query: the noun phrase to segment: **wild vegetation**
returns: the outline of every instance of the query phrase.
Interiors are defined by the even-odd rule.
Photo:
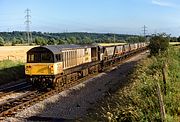
[[[134,70],[134,71],[130,73],[129,79],[127,83],[113,94],[109,94],[108,97],[101,100],[94,110],[91,110],[88,114],[84,119],[84,121],[101,121],[124,122],[122,121],[128,122],[141,121],[139,122],[150,121],[164,121],[171,122],[180,121],[180,90],[179,91],[180,83],[180,48],[174,47],[170,47],[165,50],[159,52],[154,56],[155,51],[151,50],[153,55],[150,57],[141,61]],[[159,37],[154,37],[154,39],[158,39],[160,43],[164,43],[164,40],[169,41],[165,36],[159,35]]]
[[[164,33],[164,34],[153,35],[151,39],[150,40],[149,49],[150,47],[150,54],[153,55],[157,55],[164,52],[165,51],[166,51],[169,46],[170,37]]]
[[[15,80],[21,79],[25,77],[24,72],[24,64],[22,62],[16,61],[6,60],[2,60],[4,61],[0,61],[0,78],[1,76],[0,81],[0,85],[13,81],[17,81]]]

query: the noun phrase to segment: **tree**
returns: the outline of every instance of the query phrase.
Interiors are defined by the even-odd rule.
[[[22,41],[19,39],[15,37],[12,39],[12,46],[15,46],[17,44],[21,44]]]
[[[88,37],[85,37],[83,40],[82,44],[91,44],[92,43],[92,39]]]
[[[177,39],[178,42],[180,42],[180,35]]]
[[[0,39],[0,46],[4,46],[4,42],[5,43],[3,38],[1,36]]]
[[[131,43],[145,42],[146,40],[146,38],[141,36],[131,36],[127,38],[126,41],[126,42]]]
[[[138,42],[145,42],[146,40],[146,38],[142,36],[139,36],[138,38]]]
[[[57,43],[58,45],[63,44],[65,44],[64,40],[62,39],[58,39]]]
[[[149,49],[150,47],[150,54],[152,55],[156,55],[160,53],[161,52],[162,52],[166,51],[169,45],[170,38],[169,35],[168,35],[164,33],[163,34],[153,35],[153,36],[150,40]]]
[[[22,37],[19,39],[21,44],[24,44],[25,42],[23,38]]]
[[[42,37],[36,37],[35,39],[35,43],[38,45],[46,45],[47,44],[47,40],[46,40]]]
[[[126,42],[131,43],[135,43],[139,42],[139,38],[137,37],[128,37],[126,40]]]
[[[76,44],[77,42],[77,41],[76,37],[70,37],[71,43],[72,44]]]
[[[52,38],[48,40],[47,44],[50,45],[55,45],[56,44],[56,40],[53,38]]]
[[[176,37],[171,37],[170,40],[170,42],[177,42],[178,41]]]

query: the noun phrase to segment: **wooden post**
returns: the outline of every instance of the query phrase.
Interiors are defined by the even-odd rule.
[[[165,107],[164,106],[163,97],[161,93],[161,88],[159,82],[157,82],[157,91],[159,103],[160,108],[161,118],[162,122],[164,122],[166,119]]]
[[[164,95],[166,95],[166,65],[165,63],[162,69],[163,80],[164,86]]]

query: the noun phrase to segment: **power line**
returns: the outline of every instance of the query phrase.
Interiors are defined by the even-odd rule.
[[[142,28],[144,29],[142,30],[143,32],[144,37],[146,37],[147,28],[148,27],[144,25]]]
[[[25,24],[26,22],[26,27],[27,39],[28,43],[31,43],[32,41],[32,35],[30,31],[30,26],[31,20],[30,22],[31,15],[30,14],[31,10],[27,8],[25,11],[26,15],[25,17],[26,19]]]

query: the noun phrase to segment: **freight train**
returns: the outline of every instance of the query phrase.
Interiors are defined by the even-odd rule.
[[[113,45],[106,45],[104,46],[99,44],[89,45],[73,45],[75,44],[67,45],[55,45],[41,46],[35,47],[31,49],[27,52],[27,62],[25,66],[25,73],[28,80],[31,84],[35,86],[55,88],[60,88],[77,81],[79,79],[85,77],[90,74],[101,72],[105,70],[112,65],[120,62],[126,58],[134,54],[142,51],[146,49],[147,47],[147,43],[133,43],[135,44]]]

